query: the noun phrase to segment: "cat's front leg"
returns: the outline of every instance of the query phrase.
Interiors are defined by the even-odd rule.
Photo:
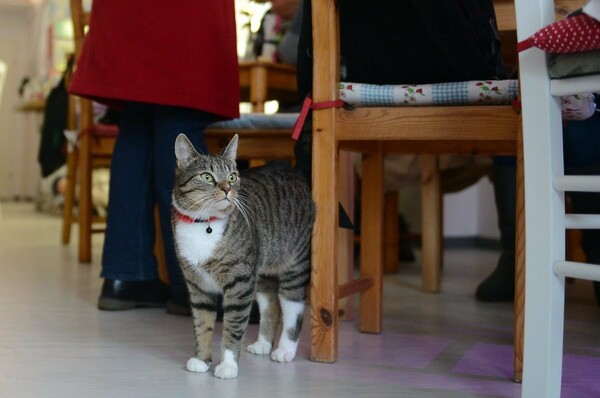
[[[241,348],[242,340],[248,324],[252,303],[252,295],[244,294],[233,297],[228,297],[226,293],[224,298],[223,307],[224,314],[223,319],[223,334],[221,348],[221,362],[215,368],[215,376],[221,378],[235,378],[238,374],[238,365]],[[244,296],[244,300],[239,298]]]
[[[218,296],[215,294],[209,294],[202,291],[192,284],[188,283],[188,287],[190,292],[190,298],[196,346],[195,355],[188,360],[186,364],[186,369],[191,372],[206,372],[210,367],[212,360],[211,341],[217,313],[217,308]]]

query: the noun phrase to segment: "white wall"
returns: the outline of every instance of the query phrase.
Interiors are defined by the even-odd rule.
[[[34,197],[40,173],[36,158],[39,145],[39,131],[40,115],[19,113],[16,109],[19,104],[17,91],[22,77],[33,74],[32,28],[36,17],[36,7],[28,3],[7,5],[0,3],[0,57],[8,66],[0,109],[0,198]]]
[[[497,218],[492,183],[486,178],[482,178],[479,182],[464,190],[456,193],[445,194],[443,203],[444,209],[444,237],[476,237],[494,239],[499,239],[500,234],[497,225]],[[411,232],[416,233],[421,231],[420,189],[416,184],[400,191],[400,210],[407,222]]]
[[[68,0],[0,0],[0,59],[8,65],[8,71],[0,108],[0,199],[37,199],[39,187],[40,169],[37,161],[43,113],[18,111],[24,101],[17,94],[22,79],[26,76],[36,83],[29,86],[29,91],[37,91],[43,97],[58,80],[60,73],[55,70],[56,59],[59,54],[64,62],[64,55],[60,52],[63,48],[55,37],[51,36],[51,26],[59,18],[68,17]]]
[[[483,178],[476,184],[464,190],[457,193],[449,194],[444,195],[444,235],[447,237],[478,237],[494,239],[499,239],[499,231],[497,225],[497,218],[493,188],[491,183],[488,178]]]

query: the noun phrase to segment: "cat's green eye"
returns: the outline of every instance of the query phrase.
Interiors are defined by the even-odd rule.
[[[230,173],[228,177],[228,182],[231,183],[235,183],[238,179],[238,175],[234,173]]]
[[[211,183],[214,181],[214,178],[211,173],[205,172],[200,175],[200,176],[202,180],[203,181]]]

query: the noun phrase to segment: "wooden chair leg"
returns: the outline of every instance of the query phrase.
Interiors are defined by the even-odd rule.
[[[75,220],[74,214],[76,186],[77,184],[77,149],[75,147],[68,149],[67,158],[67,167],[65,196],[62,219],[62,244],[69,244],[71,235],[72,225]]]
[[[525,194],[524,171],[523,142],[521,116],[518,120],[517,145],[517,170],[516,211],[516,228],[515,273],[514,321],[514,382],[522,382],[523,364],[524,336],[525,287],[525,241],[526,237],[525,224]]]
[[[321,109],[313,112],[312,141],[312,193],[316,206],[316,217],[313,229],[311,244],[311,351],[310,358],[315,361],[326,362],[334,362],[338,355],[338,334],[339,330],[338,299],[340,295],[338,291],[337,269],[338,251],[337,244],[339,201],[338,186],[338,142],[336,136],[336,109]],[[339,62],[335,62],[330,65],[322,61],[335,54],[322,46],[315,46],[313,52],[315,61],[313,66],[314,76],[319,76],[320,83],[313,88],[313,101],[318,102],[335,98],[336,83],[339,78]],[[339,23],[334,14],[327,12],[327,7],[338,7],[334,2],[314,2],[312,11],[313,27],[318,35],[316,27],[325,26],[329,28],[321,38],[336,48],[339,44]]]
[[[79,179],[79,213],[78,217],[79,221],[79,262],[84,263],[91,263],[91,246],[92,224],[92,210],[91,187],[92,168],[91,159],[89,155],[89,149],[91,137],[87,134],[82,134],[80,141],[80,149],[79,164],[80,168]]]
[[[313,228],[311,247],[311,360],[322,362],[334,362],[338,355],[338,325],[339,319],[338,308],[337,249],[338,217],[339,203],[337,185],[337,167],[338,149],[334,137],[334,110],[321,110],[313,115],[313,138],[312,167],[313,171],[312,184],[313,199],[316,204],[316,218]]]
[[[387,274],[394,274],[398,272],[399,256],[399,239],[398,210],[398,200],[399,196],[398,191],[392,191],[386,193],[384,197],[384,232],[384,272]]]
[[[360,293],[360,328],[361,332],[380,333],[382,326],[382,285],[383,261],[383,156],[381,147],[382,143],[378,143],[376,151],[364,155],[362,164],[363,172],[361,195],[361,249],[360,268],[361,278],[372,280],[372,285]]]
[[[443,244],[442,239],[443,232],[441,183],[438,159],[437,155],[428,155],[421,155],[421,184],[422,238],[422,290],[428,292],[438,292],[440,288],[440,282]]]

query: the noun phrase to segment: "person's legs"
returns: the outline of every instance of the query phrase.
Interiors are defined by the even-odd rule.
[[[187,306],[187,289],[178,262],[175,251],[171,223],[172,192],[173,188],[176,163],[174,148],[176,137],[181,133],[185,134],[200,153],[206,153],[206,148],[204,144],[203,135],[206,126],[215,121],[215,115],[197,110],[184,108],[164,106],[156,106],[156,111],[154,117],[154,139],[153,148],[154,166],[153,170],[155,186],[154,187],[158,206],[161,230],[163,236],[166,261],[169,278],[169,285],[172,295],[173,302]],[[171,312],[180,312],[169,302],[166,309]]]
[[[131,102],[123,112],[119,133],[111,161],[111,174],[106,232],[103,250],[101,276],[105,279],[98,305],[100,309],[115,310],[129,309],[141,306],[157,306],[164,305],[168,294],[166,287],[158,281],[156,260],[153,254],[154,234],[154,224],[153,211],[155,199],[153,187],[152,162],[152,114],[153,106]]]
[[[514,299],[515,259],[516,211],[516,164],[513,157],[494,157],[493,171],[494,189],[498,218],[498,223],[501,235],[502,252],[495,270],[479,285],[476,291],[476,298],[483,301],[509,301]]]
[[[102,260],[102,271],[101,276],[105,278],[125,280],[149,280],[157,278],[156,260],[153,255],[154,227],[153,213],[154,199],[152,168],[152,141],[151,106],[132,103],[124,111],[118,136],[111,161],[111,174],[106,232]]]

